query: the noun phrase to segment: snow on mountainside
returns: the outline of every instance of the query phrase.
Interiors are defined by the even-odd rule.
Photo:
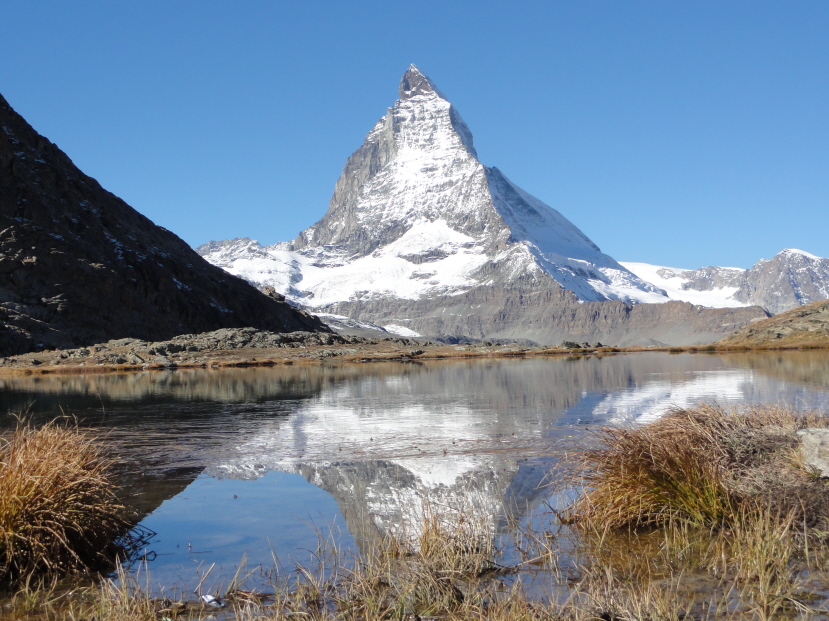
[[[720,308],[748,306],[749,304],[736,300],[731,297],[738,291],[739,285],[734,282],[747,271],[741,268],[733,268],[713,267],[690,270],[633,262],[619,262],[627,269],[641,278],[666,292],[668,299],[684,301],[704,306]]]
[[[665,291],[670,299],[719,308],[757,305],[774,314],[816,301],[829,298],[829,259],[818,257],[802,250],[784,249],[770,260],[762,259],[749,269],[718,267],[710,267],[688,270],[623,261],[622,265],[642,279]]]
[[[412,64],[401,80],[398,100],[368,134],[363,145],[348,159],[324,217],[291,242],[264,247],[247,238],[207,243],[196,250],[210,262],[259,286],[270,285],[294,303],[319,313],[336,304],[351,301],[432,299],[460,295],[482,286],[506,286],[517,283],[547,287],[558,285],[573,292],[582,301],[663,302],[669,300],[659,288],[645,281],[599,250],[582,232],[558,212],[516,186],[496,168],[489,168],[478,162],[471,133],[455,109],[430,80]]]

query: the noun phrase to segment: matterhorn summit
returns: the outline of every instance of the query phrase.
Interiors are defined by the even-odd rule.
[[[324,217],[292,241],[264,247],[248,238],[207,243],[196,250],[209,261],[260,286],[271,285],[292,303],[319,314],[339,315],[372,322],[402,334],[521,338],[546,341],[571,333],[559,322],[551,328],[552,314],[544,310],[611,300],[627,305],[668,300],[663,290],[643,280],[605,254],[563,215],[515,185],[495,167],[487,167],[478,160],[471,132],[445,95],[413,64],[400,79],[399,98],[369,132],[362,146],[348,158]]]

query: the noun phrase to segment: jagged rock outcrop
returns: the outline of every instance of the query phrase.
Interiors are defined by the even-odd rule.
[[[668,301],[662,290],[642,280],[607,255],[564,216],[509,181],[497,168],[484,166],[477,158],[471,132],[448,100],[422,72],[412,65],[401,79],[399,98],[368,134],[363,145],[350,156],[337,183],[326,215],[291,242],[264,247],[248,238],[211,242],[196,249],[209,261],[260,286],[269,285],[306,308],[377,324],[390,331],[398,328],[428,336],[452,335],[476,338],[522,338],[550,344],[566,338],[595,341],[610,337],[614,344],[644,344],[664,341],[657,336],[670,336],[672,344],[690,344],[716,339],[763,312],[758,309],[706,316],[704,311],[680,311],[680,306],[648,311],[634,310],[632,304]],[[630,318],[663,315],[671,327],[653,331],[650,322]],[[591,303],[616,301],[606,309]],[[610,321],[612,328],[598,325]]]
[[[818,257],[796,249],[785,249],[769,260],[762,259],[745,273],[744,279],[740,284],[740,288],[732,297],[743,302],[761,306],[773,314],[779,313],[796,307],[829,298],[829,259]]]
[[[252,326],[273,331],[328,330],[318,319],[264,294],[238,278],[207,263],[174,234],[156,225],[80,171],[60,149],[37,132],[0,97],[0,322],[0,355],[13,355],[44,348],[86,345],[124,336],[157,341],[185,333],[203,332],[220,328]]]

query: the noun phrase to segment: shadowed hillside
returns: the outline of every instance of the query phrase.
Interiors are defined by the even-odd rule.
[[[43,348],[85,345],[125,336],[157,341],[180,334],[203,332],[225,327],[255,327],[272,331],[328,330],[317,318],[288,306],[279,296],[268,297],[242,280],[207,263],[177,236],[147,219],[79,170],[58,147],[39,134],[0,97],[0,322],[0,355],[18,354]]]

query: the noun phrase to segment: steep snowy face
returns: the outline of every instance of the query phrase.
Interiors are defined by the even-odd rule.
[[[493,240],[501,235],[503,242],[509,234],[504,224],[493,210],[489,199],[485,168],[477,161],[470,131],[452,106],[417,68],[412,65],[403,77],[400,87],[400,98],[368,135],[362,147],[349,158],[337,184],[327,213],[322,220],[299,235],[293,245],[297,249],[320,245],[350,258],[365,256],[401,238],[416,224],[435,223],[437,228],[448,227],[478,240],[485,237]]]
[[[565,287],[582,300],[618,299],[634,302],[661,302],[667,299],[659,289],[643,281],[601,251],[565,217],[513,184],[496,168],[488,168],[478,161],[470,131],[451,103],[419,69],[412,64],[401,80],[398,100],[368,134],[363,145],[349,157],[323,219],[301,233],[292,243],[270,247],[252,246],[247,239],[212,243],[198,249],[206,259],[252,282],[272,285],[294,302],[318,310],[341,302],[402,299],[412,300],[462,294],[478,286],[509,287],[520,280],[524,286]]]

